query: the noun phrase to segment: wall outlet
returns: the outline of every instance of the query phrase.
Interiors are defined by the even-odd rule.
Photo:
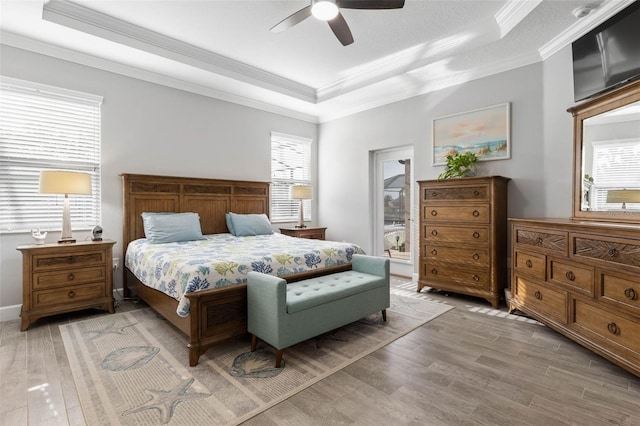
[[[118,270],[120,265],[120,259],[118,258],[114,258],[113,261],[113,268],[114,270]]]

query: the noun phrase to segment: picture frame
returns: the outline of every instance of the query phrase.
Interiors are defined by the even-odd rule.
[[[458,153],[474,152],[480,161],[502,160],[511,158],[510,135],[510,103],[503,103],[460,113],[434,118],[432,129],[432,153],[433,165],[446,165],[446,156]]]

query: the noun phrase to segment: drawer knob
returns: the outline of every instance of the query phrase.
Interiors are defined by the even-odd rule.
[[[478,217],[480,214],[480,212],[476,210],[475,209],[472,213],[472,214],[474,217]]]
[[[570,281],[574,281],[576,277],[572,271],[567,271],[565,274],[566,278]]]
[[[432,210],[431,213],[432,216],[437,216],[437,214],[438,214],[436,210]]]
[[[438,235],[438,231],[434,229],[434,231],[433,229],[431,233],[433,236],[437,236]]]
[[[474,190],[473,193],[474,196],[478,196],[480,195],[480,191],[476,190]]]
[[[432,255],[435,256],[437,255],[437,251],[436,249],[432,249],[431,252]]]
[[[73,291],[69,291],[68,296],[70,298],[74,298],[75,296],[75,292]]]
[[[433,198],[437,197],[438,193],[434,191],[433,193],[432,191],[432,197],[435,197]]]
[[[538,245],[542,245],[544,240],[540,237],[537,237],[535,241],[536,244]]]
[[[480,235],[477,231],[472,234],[473,236],[473,238],[477,239],[481,236]]]
[[[73,273],[69,273],[68,276],[68,280],[71,281],[75,279],[75,277]]]
[[[616,249],[612,248],[613,249],[609,249],[607,253],[611,258],[616,257],[620,254],[619,253]]]
[[[624,292],[626,298],[630,300],[635,300],[637,297],[637,292],[632,288],[626,288]]]
[[[617,335],[619,334],[620,330],[616,323],[614,322],[612,322],[607,325],[607,327],[608,331],[612,334]]]
[[[473,281],[478,282],[480,279],[481,278],[477,275],[475,273],[472,277]]]
[[[472,256],[473,259],[477,261],[480,257],[478,253],[474,253]]]
[[[437,269],[433,268],[431,271],[431,272],[433,275],[437,275],[438,271],[437,273]]]
[[[542,293],[540,291],[536,291],[534,294],[535,298],[538,300],[542,300]]]
[[[529,259],[527,259],[525,263],[528,268],[532,268],[533,266],[533,262]]]

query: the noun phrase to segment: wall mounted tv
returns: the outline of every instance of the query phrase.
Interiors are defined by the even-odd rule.
[[[604,92],[640,77],[640,0],[632,4],[617,14],[572,43],[574,91],[574,98],[576,102]]]

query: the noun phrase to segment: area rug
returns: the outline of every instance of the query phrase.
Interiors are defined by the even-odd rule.
[[[404,335],[453,308],[445,304],[398,296],[392,292],[392,306],[387,311],[387,322],[383,322],[379,313],[285,350],[282,367],[276,370],[274,353],[262,341],[254,353],[249,352],[249,339],[238,339],[209,349],[196,367],[188,367],[187,338],[148,307],[59,326],[86,422],[91,425],[141,425],[180,424],[235,425],[241,423]]]

